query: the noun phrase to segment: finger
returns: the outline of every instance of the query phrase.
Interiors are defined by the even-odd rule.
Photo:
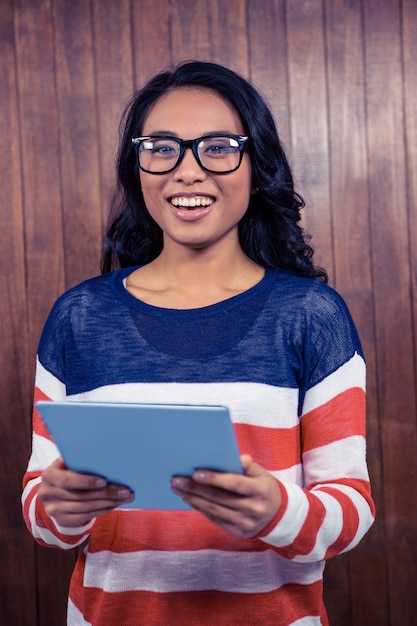
[[[103,514],[111,512],[124,502],[106,499],[102,499],[83,501],[73,501],[54,499],[53,500],[44,502],[45,509],[48,515],[54,519],[59,525],[64,526],[73,527],[82,526],[88,523],[93,519],[98,517]],[[134,499],[133,493],[128,500]]]
[[[172,487],[173,491],[189,504],[193,507],[205,512],[209,510],[214,512],[212,505],[216,504],[219,508],[225,508],[233,510],[240,510],[245,509],[245,501],[247,497],[233,491],[229,491],[209,484],[200,484],[189,478],[179,477],[175,477],[172,481]],[[211,503],[208,507],[205,503]]]
[[[243,475],[231,473],[214,472],[205,470],[198,470],[193,474],[192,479],[195,484],[211,487],[216,490],[221,490],[242,497],[252,495],[254,486],[247,474]]]
[[[105,488],[107,485],[107,481],[102,477],[81,473],[66,469],[64,470],[57,470],[45,471],[42,476],[42,480],[66,490],[93,490]]]
[[[54,486],[46,487],[40,489],[39,494],[42,500],[45,501],[57,500],[74,502],[81,501],[93,501],[108,500],[112,502],[124,501],[128,501],[133,498],[133,492],[128,488],[115,485],[110,485],[105,488],[98,490],[87,490],[77,489],[69,490]]]
[[[252,457],[251,456],[247,454],[244,454],[240,456],[240,457],[243,469],[245,473],[250,465],[253,461]]]
[[[50,512],[68,515],[93,514],[98,514],[99,512],[112,510],[118,507],[122,503],[104,498],[100,500],[76,501],[63,501],[55,500],[47,504],[48,509]]]
[[[232,508],[193,494],[183,498],[191,507],[203,515],[209,520],[227,532],[234,536],[242,538],[247,537],[251,537],[257,534],[257,521],[255,517],[238,508]]]
[[[103,514],[107,514],[113,511],[116,507],[113,502],[113,506],[106,506],[104,505],[100,508],[95,508],[91,510],[77,512],[72,510],[61,510],[60,508],[51,506],[45,508],[49,516],[54,519],[59,526],[71,528],[75,528],[86,525]]]

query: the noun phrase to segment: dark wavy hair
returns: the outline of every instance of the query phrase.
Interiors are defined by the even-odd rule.
[[[251,160],[252,172],[252,186],[258,190],[251,197],[248,208],[238,226],[240,244],[246,255],[261,266],[286,269],[301,275],[319,278],[327,282],[326,270],[313,265],[313,250],[300,225],[300,211],[304,205],[302,198],[295,192],[292,174],[272,116],[262,97],[248,81],[228,68],[208,62],[190,61],[155,76],[138,92],[134,95],[122,118],[117,163],[118,182],[111,208],[102,251],[101,269],[104,273],[115,268],[149,263],[159,255],[163,247],[163,236],[160,228],[148,213],[141,190],[136,154],[130,138],[141,135],[145,119],[152,105],[168,91],[186,87],[206,88],[216,92],[235,109],[249,138],[247,149]]]

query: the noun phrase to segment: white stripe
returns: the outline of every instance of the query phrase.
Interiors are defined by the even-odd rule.
[[[344,493],[351,501],[358,513],[359,522],[357,530],[354,537],[350,543],[341,553],[348,551],[355,547],[373,523],[373,518],[367,502],[364,499],[360,493],[350,486],[332,483],[311,489],[312,491],[322,502],[326,510],[326,517],[318,533],[315,546],[309,555],[301,556],[297,556],[294,560],[298,562],[310,562],[314,559],[323,559],[328,549],[338,538],[343,529],[343,515],[342,506],[334,496],[319,489],[325,486],[330,487],[334,490]]]
[[[43,436],[33,433],[32,438],[32,452],[28,464],[27,471],[33,472],[34,471],[42,471],[54,462],[60,455],[58,449],[54,443]]]
[[[302,487],[304,486],[304,481],[303,468],[301,463],[292,466],[288,468],[281,470],[269,471],[277,480],[284,482],[294,483]]]
[[[291,623],[289,626],[322,626],[322,624],[321,620],[319,616],[308,616]]]
[[[218,405],[226,406],[230,409],[232,421],[242,423],[274,428],[290,428],[300,423],[297,417],[298,397],[298,389],[279,387],[258,383],[130,383],[105,386],[84,393],[71,395],[68,399],[84,401],[126,402]]]
[[[359,521],[358,528],[352,541],[342,552],[346,552],[356,546],[373,523],[374,519],[367,502],[359,492],[350,486],[330,482],[313,488],[310,492],[322,502],[325,509],[325,517],[318,531],[315,544],[311,552],[305,555],[296,555],[292,561],[304,564],[322,560],[329,547],[336,541],[343,529],[343,518],[342,507],[336,497],[326,492],[320,491],[322,487],[330,487],[335,490],[345,493],[358,513]],[[293,543],[301,529],[308,513],[309,504],[303,490],[299,489],[296,485],[285,484],[288,497],[288,505],[282,518],[273,531],[261,539],[271,545],[283,548]]]
[[[361,494],[351,487],[347,485],[335,484],[329,484],[328,486],[344,493],[351,499],[358,512],[359,522],[357,531],[351,542],[342,552],[346,552],[354,548],[360,541],[372,525],[374,521],[374,518],[367,502],[361,495]]]
[[[288,501],[287,506],[280,520],[275,528],[267,535],[261,538],[264,542],[279,548],[282,548],[291,545],[297,537],[303,525],[307,518],[309,511],[309,502],[305,492],[297,485],[285,482],[284,487],[287,493]]]
[[[317,560],[323,560],[328,549],[338,538],[343,528],[343,518],[342,507],[336,498],[325,492],[320,492],[318,489],[314,494],[322,503],[325,509],[325,516],[320,527],[317,532],[315,544],[311,552],[305,555],[297,555],[293,560],[299,563],[306,563]]]
[[[75,605],[69,597],[68,603],[67,618],[67,626],[92,626],[91,622],[86,621],[83,615]]]
[[[303,458],[305,482],[307,486],[316,482],[331,482],[334,480],[342,478],[356,478],[362,480],[368,481],[369,477],[366,462],[366,443],[364,438],[360,435],[354,435],[341,440],[335,441],[323,446],[309,450],[303,454]]]
[[[306,392],[302,413],[306,414],[329,401],[333,398],[347,390],[356,387],[362,388],[365,392],[366,382],[366,368],[364,360],[359,354],[356,353],[351,359],[319,383]]]
[[[365,439],[360,436],[353,436],[310,451],[303,455],[304,463],[305,485],[309,485],[319,481],[321,487],[326,482],[334,488],[340,488],[339,484],[332,483],[339,478],[345,479],[354,478],[367,481],[369,478],[365,458]],[[292,544],[297,537],[309,513],[309,503],[304,491],[297,485],[283,480],[283,485],[286,490],[288,498],[288,504],[283,516],[275,528],[266,536],[262,540],[277,547],[284,547]],[[339,502],[327,494],[321,494],[318,487],[316,492],[317,496],[321,497],[326,509],[326,516],[315,547],[312,553],[306,556],[296,558],[297,561],[310,561],[314,559],[321,560],[326,550],[320,546],[325,545],[329,547],[337,537],[341,530],[340,519],[342,514]],[[348,494],[361,517],[363,510],[364,520],[360,522],[360,527],[357,534],[359,538],[359,530],[363,535],[372,522],[368,505],[359,492],[352,488],[348,488]],[[333,536],[339,527],[337,535]]]
[[[271,550],[252,553],[208,550],[174,552],[166,551],[147,551],[124,553],[114,553],[107,551],[87,554],[84,581],[86,587],[100,588],[107,592],[139,591],[168,592],[195,591],[212,589],[226,592],[249,593],[261,593],[275,590],[287,584],[310,584],[321,580],[324,563],[317,562],[301,566],[295,562],[284,559]]]
[[[66,399],[66,388],[64,384],[46,369],[43,366],[37,356],[36,365],[35,385],[39,389],[49,398],[56,401]]]

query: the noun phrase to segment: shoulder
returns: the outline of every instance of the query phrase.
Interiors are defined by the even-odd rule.
[[[52,308],[51,313],[68,312],[69,309],[102,305],[107,307],[108,299],[114,298],[116,291],[115,287],[123,284],[123,279],[135,268],[123,268],[88,279],[72,287],[63,293],[56,301]]]
[[[108,289],[109,279],[109,274],[88,279],[70,288],[60,295],[52,306],[48,320],[65,317],[75,308],[82,307],[86,303],[97,297]]]
[[[334,289],[318,279],[299,276],[291,272],[279,270],[273,270],[273,277],[271,284],[270,310],[272,315],[273,311],[277,312],[282,323],[286,325],[290,334],[298,339],[305,345],[306,340],[316,352],[336,349],[344,345],[348,353],[362,352],[358,333],[350,312],[344,298]]]
[[[301,276],[286,270],[275,269],[270,271],[270,279],[271,293],[272,297],[278,300],[282,306],[293,307],[310,315],[315,313],[320,315],[331,316],[340,311],[343,314],[349,314],[347,306],[341,295],[334,289],[319,279]]]
[[[79,328],[88,320],[105,320],[110,311],[116,311],[118,303],[121,303],[119,293],[115,285],[121,285],[119,292],[123,291],[123,279],[133,268],[125,268],[88,279],[72,287],[66,291],[56,300],[51,309],[44,326],[43,335],[72,333],[75,328]]]

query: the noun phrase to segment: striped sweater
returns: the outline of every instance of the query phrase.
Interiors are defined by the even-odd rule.
[[[187,310],[160,309],[137,300],[124,288],[124,279],[134,268],[126,268],[89,280],[61,295],[51,311],[40,341],[37,362],[35,399],[100,401],[217,404],[229,406],[241,453],[247,453],[278,480],[284,501],[275,518],[256,539],[238,539],[229,535],[194,511],[117,510],[98,518],[83,528],[71,529],[60,527],[47,515],[37,495],[42,472],[59,454],[35,409],[33,421],[33,449],[24,480],[23,511],[29,529],[39,544],[67,549],[86,543],[76,564],[69,590],[68,624],[103,626],[229,626],[233,625],[312,626],[328,624],[322,597],[322,575],[326,559],[355,547],[373,522],[374,513],[365,456],[365,365],[357,332],[344,302],[336,292],[319,281],[268,268],[263,279],[248,291],[211,306]]]

